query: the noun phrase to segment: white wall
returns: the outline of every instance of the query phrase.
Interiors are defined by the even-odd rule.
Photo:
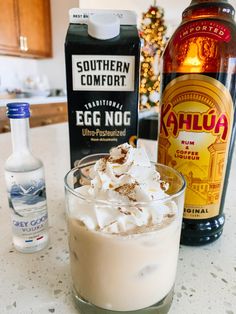
[[[37,76],[38,74],[38,70],[37,63],[35,60],[16,57],[0,56],[0,90],[6,88],[11,89],[22,88],[22,81],[26,79],[29,76]]]
[[[21,82],[25,80],[28,77],[33,77],[46,75],[49,80],[49,84],[51,88],[65,88],[66,85],[65,80],[64,51],[64,42],[66,33],[69,23],[68,14],[68,10],[73,7],[78,7],[78,0],[51,0],[51,14],[52,28],[53,58],[44,59],[40,60],[16,57],[0,56],[0,90],[7,87],[12,89],[17,88],[22,88]]]
[[[137,13],[140,20],[142,12],[146,11],[154,1],[150,0],[80,0],[80,8],[94,8],[101,9],[99,8],[108,9],[122,9],[135,10]],[[165,19],[169,24],[173,24],[177,25],[181,19],[181,14],[184,8],[186,8],[190,2],[190,0],[157,0],[157,5],[162,7],[165,11]]]
[[[51,88],[65,88],[66,85],[65,80],[65,73],[64,50],[64,44],[66,33],[69,23],[69,17],[68,12],[70,8],[74,7],[78,7],[78,0],[51,0],[51,14],[52,28],[53,50],[53,59],[46,59],[37,61],[39,73],[47,75]]]
[[[107,9],[123,9],[134,10],[138,13],[139,22],[142,15],[142,13],[147,11],[151,4],[154,4],[154,0],[80,0],[80,8]],[[165,19],[166,23],[169,28],[168,33],[171,33],[176,27],[180,23],[182,15],[183,10],[190,4],[191,0],[157,0],[156,2],[157,6],[164,8],[165,14]],[[236,9],[236,0],[229,0],[229,4],[230,2]]]

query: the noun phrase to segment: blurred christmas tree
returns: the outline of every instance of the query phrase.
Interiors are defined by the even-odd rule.
[[[160,70],[159,68],[160,58],[165,47],[166,41],[165,35],[166,33],[166,27],[164,19],[164,10],[156,5],[156,1],[154,1],[154,5],[150,7],[148,11],[144,13],[142,18],[140,32],[140,36],[142,41],[141,60],[141,66],[140,89],[140,109],[149,108],[153,106],[158,106],[159,102],[160,94]]]

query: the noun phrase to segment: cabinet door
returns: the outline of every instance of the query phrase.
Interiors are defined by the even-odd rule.
[[[51,29],[50,6],[50,0],[18,0],[18,8],[20,28],[20,34],[24,40],[25,54],[32,56],[39,57],[51,57],[52,53],[51,44]]]
[[[20,50],[19,43],[19,30],[18,26],[17,9],[16,0],[0,0],[0,53],[5,54],[13,54]]]

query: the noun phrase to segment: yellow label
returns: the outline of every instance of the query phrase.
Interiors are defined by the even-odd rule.
[[[231,95],[224,85],[215,79],[210,77],[198,74],[184,75],[173,80],[167,85],[163,93],[162,101],[161,114],[160,133],[158,147],[158,161],[175,168],[184,175],[187,183],[184,214],[184,218],[195,219],[204,219],[214,217],[219,214],[220,201],[224,182],[224,177],[226,165],[233,120],[233,113],[234,109]]]

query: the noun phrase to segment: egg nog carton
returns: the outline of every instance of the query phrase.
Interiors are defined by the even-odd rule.
[[[140,40],[138,35],[136,14],[132,11],[71,9],[69,13],[70,17],[70,23],[66,37],[65,48],[69,127],[71,162],[71,167],[75,166],[82,157],[95,153],[108,152],[113,147],[125,142],[135,145],[137,135],[138,113],[139,72],[140,54]]]

